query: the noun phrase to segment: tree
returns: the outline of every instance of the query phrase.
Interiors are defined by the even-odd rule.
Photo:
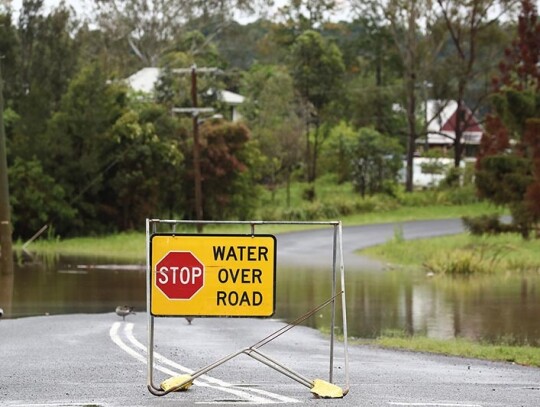
[[[347,115],[341,119],[348,121],[358,127],[374,125],[377,130],[382,133],[397,135],[404,129],[396,123],[397,115],[391,108],[401,96],[402,62],[394,44],[392,33],[388,25],[373,16],[363,14],[350,22],[325,26],[323,34],[335,39],[336,43],[342,51],[346,67],[346,85],[344,90],[346,99],[342,103],[341,110]]]
[[[54,228],[59,225],[67,225],[75,219],[76,212],[67,200],[63,186],[57,183],[53,177],[45,173],[40,162],[36,160],[25,160],[17,156],[9,171],[9,178],[12,183],[11,191],[12,195],[11,204],[13,211],[14,236],[17,238],[28,239],[34,235],[43,225],[52,224]]]
[[[114,159],[107,172],[106,180],[102,186],[100,206],[102,219],[113,225],[119,230],[136,230],[142,219],[158,215],[172,216],[183,214],[186,210],[186,201],[180,198],[182,189],[181,179],[185,173],[184,158],[180,148],[180,138],[178,134],[187,134],[164,108],[150,103],[145,103],[137,106],[132,106],[115,122],[110,131],[110,139],[108,143],[107,156]]]
[[[283,46],[291,46],[303,32],[314,30],[320,30],[325,22],[336,8],[336,2],[333,0],[289,0],[278,9],[278,21],[281,21],[274,28],[274,33],[276,41]]]
[[[156,1],[144,0],[94,0],[98,11],[98,22],[103,31],[125,42],[133,54],[139,59],[141,66],[157,66],[161,57],[173,47],[175,39],[193,29],[193,27],[186,29],[188,22],[202,17],[207,23],[212,16],[219,16],[219,20],[225,23],[230,21],[232,11],[253,11],[256,4],[261,5],[264,1],[254,2],[247,0],[221,0],[211,1],[189,0],[185,1],[163,0]],[[219,24],[217,29],[221,29],[224,24]]]
[[[339,183],[353,181],[353,169],[352,169],[354,157],[351,156],[351,152],[353,151],[358,139],[358,131],[350,125],[342,121],[331,129],[328,141],[323,148],[321,156],[321,166],[325,173],[333,173],[337,175],[337,179]]]
[[[406,191],[411,192],[413,188],[413,161],[416,148],[416,141],[422,133],[418,126],[418,119],[419,101],[418,92],[422,85],[427,80],[429,70],[440,47],[439,38],[435,36],[426,35],[426,24],[432,20],[433,10],[429,2],[421,0],[391,0],[387,2],[372,1],[368,2],[358,1],[354,2],[357,12],[370,16],[373,21],[385,21],[392,35],[394,44],[402,62],[403,76],[403,103],[407,123],[405,132],[406,158],[406,170],[405,183]]]
[[[540,73],[539,58],[540,28],[536,9],[530,0],[522,0],[521,11],[518,22],[517,38],[505,52],[505,57],[500,66],[501,75],[493,80],[496,92],[493,98],[494,112],[488,119],[485,133],[482,139],[480,154],[478,158],[476,184],[480,195],[497,204],[509,207],[515,225],[523,237],[528,237],[531,229],[537,225],[540,219],[540,95]]]
[[[205,219],[227,219],[233,217],[240,219],[248,219],[254,212],[258,196],[256,192],[255,183],[257,179],[257,161],[259,157],[259,153],[249,141],[251,136],[249,130],[242,124],[234,123],[219,119],[211,119],[203,123],[200,127],[202,189],[203,189]],[[193,185],[192,157],[190,153],[186,153],[186,166],[185,185]],[[185,193],[189,197],[188,202],[193,200],[192,188],[184,188]],[[187,138],[184,147],[185,151],[191,151],[191,138]],[[193,213],[187,213],[188,218],[194,218]],[[189,205],[191,209],[195,205]]]
[[[402,152],[401,147],[396,139],[381,134],[371,128],[363,128],[359,130],[357,139],[350,154],[353,170],[352,169],[353,181],[361,195],[383,192],[388,192],[389,184],[395,183],[402,165],[401,156]]]
[[[126,90],[116,85],[108,85],[100,67],[95,64],[83,68],[70,84],[68,90],[62,99],[60,109],[53,115],[48,124],[47,132],[48,146],[46,158],[42,160],[44,170],[54,178],[64,189],[69,201],[77,211],[77,218],[73,225],[66,225],[56,228],[62,233],[69,232],[73,233],[95,231],[107,226],[101,223],[100,206],[95,203],[100,202],[101,183],[110,167],[115,164],[117,158],[109,154],[110,139],[109,132],[114,123],[122,116],[126,105]]]
[[[475,82],[481,81],[483,75],[493,69],[494,65],[492,61],[496,61],[501,48],[500,41],[496,41],[496,33],[492,29],[506,12],[512,3],[504,0],[437,0],[439,17],[445,26],[453,52],[441,62],[447,66],[453,67],[451,73],[454,79],[449,82],[452,97],[457,103],[454,148],[454,167],[459,167],[463,153],[463,136],[467,128],[471,125],[470,121],[479,110],[480,104],[486,96],[487,76],[483,84],[482,91],[474,99],[474,104],[469,104],[472,114],[466,114],[465,100],[472,97],[471,91]]]
[[[0,55],[2,58],[2,70],[3,76],[8,79],[4,84],[4,96],[6,100],[12,100],[17,93],[17,89],[18,87],[15,80],[20,69],[20,42],[17,30],[13,23],[13,16],[8,12],[3,14],[0,7]]]
[[[307,179],[309,183],[313,183],[317,175],[317,161],[320,147],[328,133],[328,127],[321,127],[324,121],[330,118],[329,114],[331,102],[339,97],[344,69],[342,54],[336,45],[327,41],[318,33],[314,31],[305,31],[295,42],[291,50],[291,70],[295,87],[303,99],[306,122],[306,153]],[[312,124],[314,128],[313,133],[309,132]]]
[[[13,129],[11,148],[13,154],[30,160],[34,157],[40,159],[47,155],[48,147],[45,135],[48,119],[60,106],[60,102],[77,67],[77,50],[72,35],[73,23],[69,9],[61,5],[45,16],[42,0],[29,0],[23,2],[18,25],[18,54],[16,59],[17,69],[9,78],[10,86],[10,104],[20,117]]]
[[[248,123],[253,135],[253,139],[258,143],[261,152],[265,159],[265,164],[262,170],[262,176],[266,186],[272,190],[283,181],[286,183],[287,197],[287,206],[290,202],[290,185],[292,173],[300,164],[303,154],[303,146],[301,140],[303,133],[303,126],[302,119],[298,112],[299,108],[298,101],[295,95],[292,79],[284,67],[277,67],[255,66],[245,80],[245,89],[248,99],[242,106],[242,112]]]

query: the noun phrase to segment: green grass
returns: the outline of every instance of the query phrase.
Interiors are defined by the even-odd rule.
[[[529,346],[515,346],[503,344],[494,344],[480,343],[460,338],[447,340],[429,338],[418,336],[381,336],[380,338],[370,341],[355,341],[352,343],[367,343],[386,348],[407,350],[420,352],[424,352],[454,356],[481,359],[495,361],[510,362],[527,366],[540,367],[540,348]]]
[[[146,258],[145,232],[129,232],[97,237],[82,237],[66,239],[48,239],[40,238],[29,245],[28,249],[34,251],[42,253],[53,253],[60,252],[64,254],[105,256],[111,258],[141,260]],[[392,211],[355,214],[332,220],[341,220],[345,226],[393,222],[400,222],[424,219],[454,218],[466,214],[473,216],[486,212],[489,207],[482,203],[457,206],[427,206],[419,208],[413,207],[401,207]],[[256,227],[256,232],[261,233],[275,234],[301,230],[312,229],[318,226],[298,225],[262,225]],[[209,225],[204,228],[204,233],[250,233],[250,225]],[[195,229],[191,227],[185,227],[176,229],[183,232],[195,233]],[[16,247],[20,248],[24,242],[18,242]]]
[[[449,236],[409,241],[404,241],[395,238],[385,244],[361,250],[363,254],[392,263],[408,266],[423,267],[437,274],[461,275],[512,272],[540,272],[540,240],[534,239],[526,241],[517,234],[504,234],[492,236],[475,236],[467,234]]]
[[[411,221],[422,220],[460,218],[463,216],[477,216],[489,212],[493,212],[493,207],[485,203],[472,203],[472,204],[449,206],[451,205],[428,205],[420,207],[411,207],[405,206],[384,212],[374,212],[354,214],[342,218],[343,224],[351,226],[355,225]]]

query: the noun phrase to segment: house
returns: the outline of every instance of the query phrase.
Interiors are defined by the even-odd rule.
[[[426,119],[429,123],[427,129],[427,139],[418,140],[418,144],[427,145],[427,148],[441,148],[445,150],[452,148],[455,138],[455,132],[457,121],[457,102],[453,100],[446,101],[440,100],[428,100],[426,103]],[[464,157],[475,157],[478,150],[483,132],[483,130],[478,121],[471,111],[466,105],[462,105],[462,114],[465,115],[467,126],[463,134],[461,141],[464,147]]]
[[[132,90],[140,93],[152,95],[161,72],[161,68],[152,67],[148,67],[140,70],[127,78],[125,81]],[[242,117],[238,110],[238,106],[244,102],[245,97],[236,93],[226,90],[217,90],[217,99],[229,107],[228,112],[224,112],[227,118],[233,121],[239,121]]]

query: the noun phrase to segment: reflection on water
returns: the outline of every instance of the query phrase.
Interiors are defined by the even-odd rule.
[[[347,268],[347,311],[350,335],[357,337],[375,337],[381,333],[396,330],[439,338],[463,337],[488,340],[503,338],[510,342],[540,345],[540,276],[519,276],[475,277],[467,279],[428,278],[421,272],[396,270],[386,271],[355,270]],[[143,264],[114,264],[106,259],[59,256],[53,258],[17,259],[14,276],[0,276],[0,306],[8,317],[51,314],[112,312],[118,304],[128,304],[140,311],[145,311],[145,272]],[[323,269],[279,266],[275,317],[292,320],[315,308],[331,296],[330,270]],[[310,326],[325,330],[330,326],[330,311],[328,307],[305,321]],[[341,321],[338,308],[337,320]]]
[[[0,307],[11,309],[9,313],[5,312],[8,317],[19,317],[35,315],[77,313],[96,313],[113,311],[118,304],[130,304],[141,310],[145,310],[145,270],[141,264],[136,266],[118,264],[107,266],[112,263],[106,259],[59,256],[52,257],[18,258],[15,267],[12,297],[9,305],[9,298],[2,296],[0,300]]]

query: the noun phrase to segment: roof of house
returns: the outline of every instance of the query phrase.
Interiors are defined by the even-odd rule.
[[[149,94],[154,92],[154,87],[158,80],[161,70],[160,68],[152,67],[147,67],[138,71],[126,79],[126,83],[135,91]],[[245,97],[239,94],[225,90],[218,90],[218,98],[225,103],[231,105],[238,105],[244,102]]]
[[[455,137],[455,131],[457,123],[457,109],[458,105],[455,100],[428,100],[426,103],[426,116],[428,120],[434,118],[428,125],[428,142],[435,144],[452,144]],[[479,144],[483,131],[479,123],[469,108],[463,104],[468,126],[463,133],[463,142],[467,144]]]
[[[126,81],[127,83],[134,91],[146,93],[151,93],[154,91],[154,87],[159,77],[160,72],[159,68],[152,67],[148,67],[140,70],[135,73],[127,78]]]

